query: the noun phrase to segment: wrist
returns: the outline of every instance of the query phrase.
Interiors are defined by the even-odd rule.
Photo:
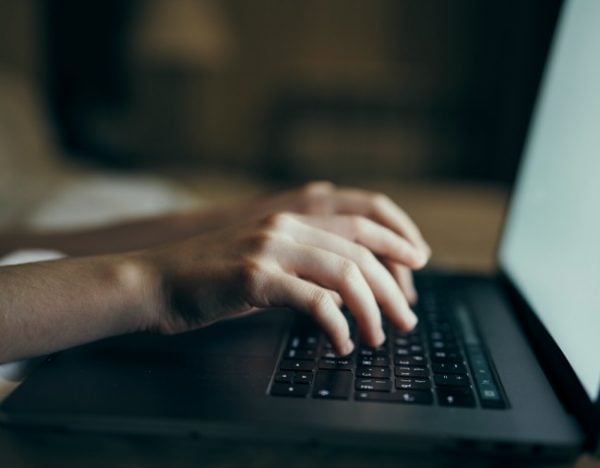
[[[214,206],[207,208],[174,215],[169,221],[176,229],[179,234],[176,239],[185,239],[216,228],[222,227],[229,224],[229,219],[231,216],[232,207]],[[238,217],[234,215],[234,220]]]
[[[160,311],[164,302],[162,298],[161,276],[157,265],[152,261],[152,257],[145,252],[133,252],[120,255],[114,263],[113,273],[126,301],[126,307],[128,318],[126,327],[128,332],[146,331],[155,329],[159,319]]]

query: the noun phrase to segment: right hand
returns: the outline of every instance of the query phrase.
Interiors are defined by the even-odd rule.
[[[379,346],[385,340],[379,308],[395,326],[403,330],[413,329],[417,320],[397,282],[384,264],[391,262],[415,269],[422,268],[428,259],[415,246],[393,230],[365,217],[353,215],[333,215],[325,216],[278,213],[239,227],[215,230],[182,242],[135,253],[153,273],[158,285],[152,292],[152,307],[143,327],[168,334],[177,333],[205,326],[219,320],[247,314],[262,308],[289,307],[310,315],[326,332],[337,353],[344,356],[354,350],[348,324],[339,307],[345,303],[357,322],[362,340],[369,346]]]

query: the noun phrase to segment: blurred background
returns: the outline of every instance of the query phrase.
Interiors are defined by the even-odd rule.
[[[509,0],[490,2],[471,0],[255,0],[95,0],[0,0],[0,67],[19,73],[36,87],[66,157],[121,168],[212,168],[249,174],[261,178],[293,179],[326,178],[342,182],[385,177],[397,179],[479,179],[509,183],[514,173],[531,105],[559,4],[553,0]]]
[[[432,245],[437,265],[493,270],[494,254],[508,193],[517,165],[538,83],[560,4],[559,0],[252,0],[0,0],[0,231],[77,229],[207,205],[234,202],[317,178],[386,192],[412,215]]]

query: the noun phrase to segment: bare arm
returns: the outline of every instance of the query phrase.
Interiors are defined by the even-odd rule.
[[[152,292],[150,277],[131,255],[110,255],[34,263],[0,268],[0,362],[41,355],[105,337],[143,329],[148,305]]]
[[[186,218],[183,229],[166,226],[162,234],[147,234],[142,231],[134,238],[136,247],[154,246],[127,253],[85,257],[0,268],[0,362],[47,353],[105,337],[141,330],[175,333],[208,325],[221,319],[246,314],[265,307],[291,307],[311,315],[324,329],[339,353],[346,354],[352,349],[347,324],[339,309],[341,302],[347,304],[354,315],[366,343],[376,347],[384,339],[380,313],[384,314],[399,328],[410,329],[417,321],[408,304],[416,299],[409,270],[420,268],[428,261],[430,251],[415,225],[399,207],[382,195],[318,184],[256,203],[231,210],[227,228],[222,226],[223,214],[206,215],[203,234],[188,238],[197,218]],[[41,245],[38,241],[31,246],[56,248],[72,253],[67,242]],[[108,228],[103,234],[128,231],[130,226]],[[94,250],[95,242],[103,242],[91,231],[88,248]],[[157,246],[168,236],[188,239]],[[295,210],[282,214],[282,208]]]
[[[60,251],[71,256],[94,255],[122,252],[149,247],[163,243],[188,238],[225,222],[224,213],[215,209],[140,219],[132,221],[113,224],[97,228],[50,232],[38,231],[23,231],[0,233],[0,256],[18,249],[35,248],[42,248]]]

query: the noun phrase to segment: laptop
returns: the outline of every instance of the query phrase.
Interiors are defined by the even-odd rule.
[[[336,356],[325,336],[310,320],[288,309],[273,310],[177,336],[130,335],[108,339],[49,356],[0,407],[3,424],[80,430],[239,437],[255,439],[299,441],[401,449],[489,451],[505,455],[572,457],[584,451],[597,452],[600,423],[600,92],[600,1],[570,0],[563,6],[535,109],[498,254],[499,274],[488,277],[429,271],[417,275],[419,326],[405,334],[386,324],[387,340],[380,348],[358,347],[350,357]]]

